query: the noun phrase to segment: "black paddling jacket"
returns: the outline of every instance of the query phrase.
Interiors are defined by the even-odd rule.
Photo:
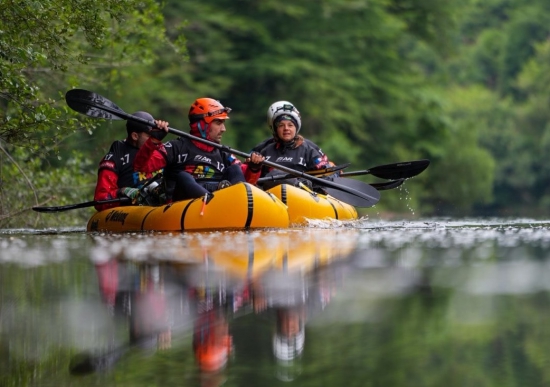
[[[286,147],[282,144],[278,142],[273,142],[266,145],[260,152],[267,160],[295,170],[304,172],[326,167],[328,164],[328,158],[315,143],[307,140],[302,140],[298,139],[295,147]],[[271,169],[265,166],[262,170],[262,176],[265,176]]]
[[[183,170],[191,174],[197,180],[211,180],[218,181],[222,179],[223,172],[226,168],[239,161],[234,156],[229,153],[215,149],[208,151],[203,150],[196,146],[191,140],[182,137],[165,143],[166,155],[167,164],[171,166],[174,170]]]

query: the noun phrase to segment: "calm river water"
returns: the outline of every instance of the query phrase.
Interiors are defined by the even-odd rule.
[[[0,230],[0,386],[282,386],[360,386],[549,386],[550,380],[550,222],[521,219],[461,220],[431,219],[420,221],[381,222],[372,220],[330,224],[320,223],[302,229],[238,232],[110,235],[85,233],[83,229],[41,230]]]

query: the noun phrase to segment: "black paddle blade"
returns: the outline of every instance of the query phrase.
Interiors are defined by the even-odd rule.
[[[333,182],[341,186],[349,188],[351,191],[355,191],[363,193],[369,196],[369,198],[360,197],[347,191],[326,186],[322,187],[325,192],[336,199],[349,204],[355,207],[366,208],[374,206],[380,200],[380,194],[377,189],[366,183],[357,180],[342,178],[335,178]]]
[[[430,165],[430,161],[426,159],[420,160],[396,163],[377,166],[370,169],[350,172],[343,172],[340,176],[357,176],[370,174],[380,178],[394,180],[410,178],[416,176],[425,170]]]
[[[97,372],[104,372],[110,370],[128,350],[130,346],[129,345],[125,345],[103,354],[92,355],[94,354],[85,353],[79,354],[71,359],[69,367],[69,371],[71,375],[79,375],[81,376]]]
[[[402,185],[406,179],[398,179],[400,180],[388,181],[390,182],[375,183],[371,183],[370,185],[379,191],[393,189],[398,187]]]
[[[409,178],[416,176],[425,170],[429,165],[430,161],[426,159],[423,160],[411,161],[379,166],[371,169],[371,174],[376,177],[394,180],[400,179]]]
[[[111,101],[98,94],[82,89],[72,89],[66,93],[65,97],[67,105],[72,109],[78,112],[93,118],[97,118],[115,120],[125,119],[125,115],[124,111]],[[120,115],[116,113],[120,111]]]

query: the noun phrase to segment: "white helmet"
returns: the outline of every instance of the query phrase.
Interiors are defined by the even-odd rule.
[[[305,333],[302,326],[302,330],[295,335],[291,337],[286,336],[276,333],[273,337],[273,351],[276,358],[280,361],[287,362],[291,362],[297,358],[302,353],[304,349],[305,337]]]
[[[275,121],[282,115],[288,115],[295,122],[296,128],[296,134],[298,134],[300,130],[301,126],[301,118],[300,113],[296,107],[290,102],[286,101],[279,101],[274,103],[268,108],[267,115],[267,123],[275,137],[276,135],[276,129],[274,126]]]

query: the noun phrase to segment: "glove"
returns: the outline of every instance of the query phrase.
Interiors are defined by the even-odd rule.
[[[248,164],[248,169],[252,172],[259,172],[262,166],[261,161],[265,160],[266,159],[262,155],[257,152],[253,152],[251,155],[252,157],[245,160]],[[260,161],[259,163],[253,162],[252,159],[256,161]]]
[[[127,187],[122,187],[124,188],[120,188],[117,192],[117,196],[120,197],[127,197],[133,200],[139,195],[139,189],[135,188]]]
[[[148,134],[152,137],[159,141],[162,141],[166,136],[167,134],[168,133],[163,130],[157,129],[158,128],[153,128],[149,130]]]

